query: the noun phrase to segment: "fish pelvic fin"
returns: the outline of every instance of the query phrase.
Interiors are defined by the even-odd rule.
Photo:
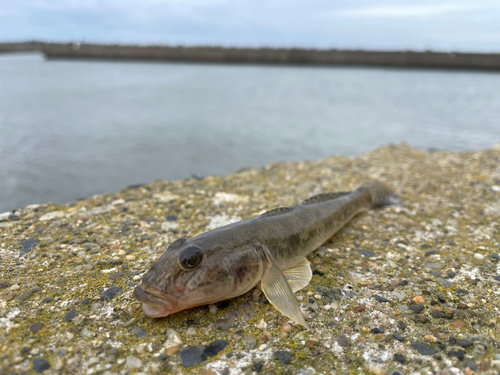
[[[376,207],[380,207],[396,205],[401,205],[402,203],[401,199],[396,195],[391,187],[384,183],[380,181],[376,180],[372,180],[360,186],[358,189],[367,189],[370,193],[372,198],[373,206]]]
[[[275,262],[272,256],[267,248],[263,247],[263,250],[266,256],[267,262],[266,269],[261,280],[261,286],[262,290],[269,301],[274,307],[284,315],[290,318],[307,329],[310,329],[300,310],[296,299],[292,289],[283,272]]]
[[[294,293],[306,287],[309,283],[312,277],[312,273],[309,261],[305,257],[303,259],[287,268],[283,270],[285,277],[288,282]]]

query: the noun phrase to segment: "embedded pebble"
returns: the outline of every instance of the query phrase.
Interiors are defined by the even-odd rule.
[[[176,331],[172,329],[168,329],[167,332],[167,339],[164,343],[163,346],[166,348],[177,346],[180,344],[182,344],[182,340],[180,334]]]
[[[111,274],[109,277],[110,280],[115,280],[122,277],[123,276],[123,272],[118,272]]]
[[[458,339],[457,342],[457,344],[465,348],[466,348],[473,345],[473,342],[471,340],[465,339]]]
[[[41,373],[42,373],[47,370],[51,367],[50,363],[44,358],[35,358],[33,361],[33,368],[36,372]]]
[[[484,260],[485,256],[479,253],[475,253],[477,254],[474,254],[474,258],[478,259],[479,260]]]
[[[115,286],[108,289],[102,294],[102,299],[105,300],[113,299],[114,298],[122,293],[122,288],[120,287]]]
[[[91,306],[91,311],[95,311],[100,309],[104,306],[100,303],[96,303]]]
[[[294,354],[288,351],[280,350],[275,352],[274,353],[274,357],[280,362],[284,365],[287,365],[291,363],[292,359],[294,356]]]
[[[35,322],[37,323],[33,323],[30,327],[30,331],[34,334],[38,333],[44,326],[44,324],[40,322]]]
[[[376,253],[372,251],[364,249],[360,249],[359,252],[359,253],[367,257],[371,257],[375,256]]]
[[[76,309],[72,309],[65,315],[64,319],[68,322],[72,321],[77,315],[77,313]]]
[[[407,307],[412,311],[417,314],[423,311],[424,307],[424,306],[420,304],[415,304],[417,305],[411,305]]]
[[[138,358],[130,355],[126,357],[126,363],[127,367],[132,368],[138,368],[142,367],[142,361]]]
[[[419,354],[426,355],[432,355],[437,353],[437,350],[433,347],[429,345],[422,343],[416,342],[412,342],[410,345],[412,349],[416,350]]]

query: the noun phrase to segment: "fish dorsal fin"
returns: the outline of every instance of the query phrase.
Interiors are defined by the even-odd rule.
[[[305,257],[303,259],[287,268],[283,270],[284,275],[292,289],[294,293],[306,287],[309,283],[312,277],[312,273],[309,261]]]
[[[290,212],[293,210],[291,207],[279,207],[266,212],[261,215],[262,216],[264,217],[277,215]]]
[[[300,204],[305,205],[312,204],[322,202],[335,199],[345,195],[350,194],[350,192],[331,192],[327,193],[321,193],[307,199]]]
[[[290,318],[308,329],[309,328],[300,310],[296,299],[291,287],[287,281],[283,272],[275,262],[272,256],[267,248],[263,247],[264,254],[267,261],[267,266],[261,280],[261,286],[262,290],[271,304],[284,315]]]

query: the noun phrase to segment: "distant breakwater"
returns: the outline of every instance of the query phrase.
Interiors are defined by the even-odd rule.
[[[283,48],[240,48],[205,46],[181,46],[153,45],[149,46],[135,45],[119,45],[76,43],[55,43],[29,42],[27,43],[8,43],[0,44],[0,51],[8,52],[9,44],[12,52],[29,50],[40,51],[49,59],[89,59],[175,61],[192,62],[227,63],[315,65],[374,66],[388,67],[464,69],[500,71],[500,54],[468,53],[454,53],[427,51],[423,52],[407,51],[375,51],[355,50]]]

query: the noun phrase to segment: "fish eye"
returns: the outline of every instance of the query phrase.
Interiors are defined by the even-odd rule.
[[[195,247],[188,247],[180,253],[179,259],[181,267],[185,270],[192,270],[198,267],[201,263],[203,259],[203,252],[199,248]]]

